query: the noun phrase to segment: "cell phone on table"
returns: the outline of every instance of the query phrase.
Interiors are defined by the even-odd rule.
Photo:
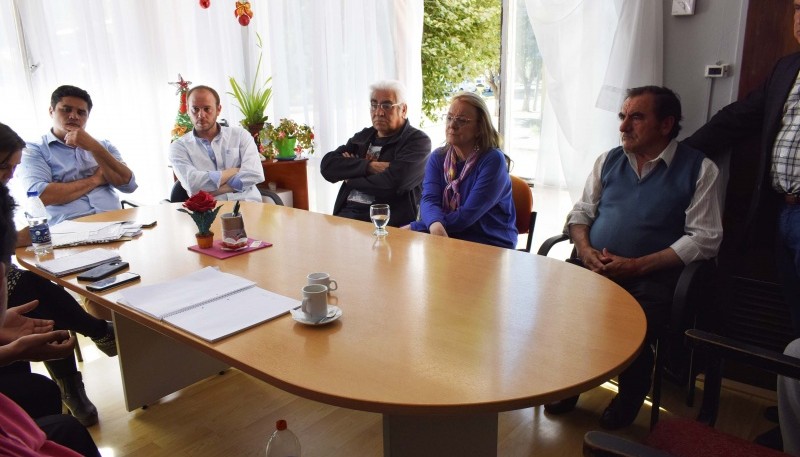
[[[103,291],[140,279],[140,275],[135,273],[127,272],[100,280],[86,285],[87,290],[96,292]]]
[[[83,281],[96,281],[112,274],[120,271],[128,267],[129,263],[119,260],[99,265],[77,276],[77,279]]]

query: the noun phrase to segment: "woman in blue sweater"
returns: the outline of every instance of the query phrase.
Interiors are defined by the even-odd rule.
[[[480,96],[467,92],[458,94],[453,98],[446,120],[446,144],[432,153],[427,162],[420,206],[420,220],[411,223],[408,227],[416,231],[426,231],[435,235],[455,238],[513,249],[517,243],[517,235],[514,203],[512,199],[511,183],[504,154],[500,149],[500,136],[492,124],[487,106]]]

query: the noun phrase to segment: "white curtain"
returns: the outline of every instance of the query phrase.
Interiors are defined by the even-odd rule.
[[[421,51],[423,4],[422,0],[348,0],[320,2],[289,0],[253,3],[256,15],[262,13],[269,17],[268,28],[262,37],[269,40],[269,58],[272,70],[274,95],[270,119],[289,117],[306,122],[314,127],[318,152],[308,161],[310,201],[311,209],[330,214],[340,184],[327,183],[319,174],[319,161],[325,153],[345,143],[354,133],[371,124],[368,107],[370,83],[384,79],[398,79],[408,86],[410,121],[418,126],[422,92]]]
[[[137,0],[0,0],[0,98],[5,106],[14,106],[0,118],[26,139],[35,139],[52,126],[47,110],[52,90],[63,83],[86,88],[95,103],[86,130],[115,144],[137,176],[140,187],[131,199],[152,204],[167,196],[172,180],[167,158],[170,133],[179,104],[175,87],[166,84],[177,80],[178,72],[194,84],[211,85],[222,95],[222,115],[234,126],[242,118],[232,97],[228,95],[230,75],[249,84],[253,78],[258,57],[257,34],[264,40],[262,79],[272,75],[274,99],[267,112],[271,120],[287,116],[315,127],[318,153],[309,162],[309,187],[312,210],[330,212],[337,185],[327,184],[318,173],[319,158],[370,123],[368,107],[368,84],[380,79],[399,79],[409,85],[410,106],[419,108],[421,95],[420,47],[422,24],[422,0],[347,0],[319,2],[311,0],[250,0],[254,15],[249,27],[241,27],[234,16],[234,0],[212,0],[210,9],[202,9],[195,0],[162,0],[154,3]]]
[[[663,44],[662,31],[662,2],[658,0],[617,0],[613,1],[579,0],[526,0],[527,10],[545,66],[546,101],[542,127],[541,150],[544,157],[543,164],[557,160],[563,173],[553,173],[553,168],[540,167],[535,178],[540,182],[558,185],[561,177],[568,187],[572,201],[578,200],[595,158],[603,152],[620,144],[617,115],[627,88],[645,85],[662,85]]]

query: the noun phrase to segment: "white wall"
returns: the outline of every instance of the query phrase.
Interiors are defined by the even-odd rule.
[[[742,48],[745,28],[748,0],[697,0],[695,14],[690,16],[671,16],[672,0],[662,0],[664,9],[664,85],[677,92],[681,98],[684,116],[683,127],[679,139],[688,136],[705,123],[709,105],[711,115],[737,98]],[[730,65],[730,76],[712,80],[704,77],[705,66],[719,61]]]

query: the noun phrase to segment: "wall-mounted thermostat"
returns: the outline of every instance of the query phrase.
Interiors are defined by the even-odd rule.
[[[717,78],[724,77],[728,75],[729,65],[725,64],[716,64],[712,65],[707,65],[705,68],[704,76],[710,78]]]
[[[693,15],[695,8],[695,0],[673,0],[672,5],[672,15]]]

